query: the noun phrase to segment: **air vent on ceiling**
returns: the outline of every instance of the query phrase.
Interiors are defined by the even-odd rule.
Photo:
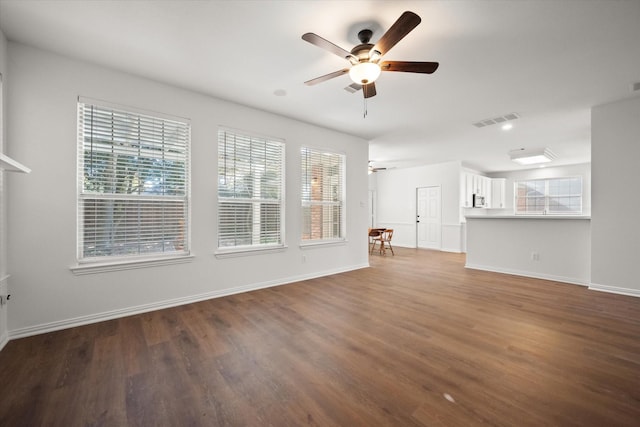
[[[480,128],[512,120],[518,119],[520,116],[516,113],[510,113],[505,115],[483,120],[473,123],[473,126]]]

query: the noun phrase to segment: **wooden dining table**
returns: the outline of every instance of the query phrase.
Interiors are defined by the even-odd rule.
[[[370,228],[368,233],[370,248],[369,253],[372,255],[376,236],[377,237],[381,237],[384,232],[387,228]],[[381,250],[380,248],[381,254],[384,250],[384,243],[381,239],[380,241],[381,245]]]

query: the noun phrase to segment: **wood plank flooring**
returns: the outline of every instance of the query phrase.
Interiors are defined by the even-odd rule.
[[[371,255],[371,268],[11,341],[0,354],[0,426],[549,426],[640,426],[640,299],[591,291],[579,286],[464,269],[464,255],[396,248],[396,257]]]

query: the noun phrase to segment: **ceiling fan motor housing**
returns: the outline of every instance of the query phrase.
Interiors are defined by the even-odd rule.
[[[357,36],[361,43],[366,44],[370,41],[373,34],[372,30],[368,29],[364,29],[359,32]]]
[[[367,29],[363,29],[358,34],[358,39],[362,42],[351,50],[351,54],[358,59],[358,62],[368,62],[372,60],[372,50],[374,45],[369,42],[373,34],[371,30]]]

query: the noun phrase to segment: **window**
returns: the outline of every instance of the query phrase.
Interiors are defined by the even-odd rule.
[[[532,214],[536,215],[551,214],[582,214],[582,177],[570,177],[568,178],[560,178],[520,181],[515,182],[515,198],[516,214]]]
[[[303,147],[301,151],[302,179],[302,212],[303,216],[302,231],[302,241],[332,241],[344,239],[344,179],[345,155],[325,152]]]
[[[221,128],[218,134],[218,249],[266,249],[284,245],[284,198],[284,143],[279,140],[252,136]]]
[[[78,257],[80,261],[105,260],[118,258],[145,257],[164,255],[187,255],[189,251],[189,160],[190,124],[183,119],[167,119],[97,104],[87,101],[78,103]]]

